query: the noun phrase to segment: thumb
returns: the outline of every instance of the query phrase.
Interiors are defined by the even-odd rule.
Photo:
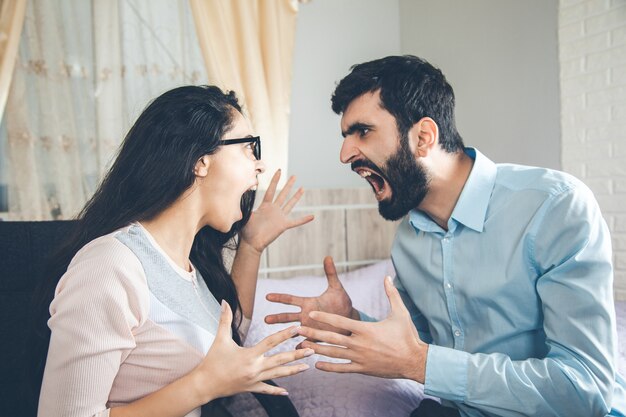
[[[384,283],[385,291],[389,300],[391,307],[391,312],[392,314],[401,312],[406,311],[406,307],[397,289],[393,284],[391,276],[385,276]]]
[[[328,256],[324,258],[323,264],[326,277],[327,277],[328,285],[330,288],[339,289],[343,288],[343,287],[338,277],[334,263],[332,257]]]
[[[231,338],[231,326],[233,318],[232,310],[231,310],[230,306],[226,300],[222,300],[221,307],[221,314],[217,331],[216,338],[223,337]]]

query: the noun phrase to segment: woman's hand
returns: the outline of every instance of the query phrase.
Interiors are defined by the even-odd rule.
[[[292,220],[287,217],[300,199],[304,192],[300,187],[295,194],[285,203],[295,181],[295,176],[290,177],[285,186],[274,201],[277,185],[281,175],[281,171],[277,170],[273,177],[260,206],[252,213],[250,218],[246,225],[241,232],[241,242],[248,245],[260,254],[264,249],[286,230],[308,223],[314,219],[313,214]]]
[[[243,392],[253,392],[277,395],[287,395],[287,391],[281,387],[275,387],[261,381],[293,375],[304,371],[309,368],[307,364],[298,364],[285,366],[285,364],[314,354],[312,349],[306,349],[283,352],[270,356],[265,356],[266,352],[272,349],[281,343],[297,335],[298,328],[294,326],[281,331],[267,337],[254,346],[248,348],[239,346],[231,339],[231,332],[232,312],[227,302],[223,301],[219,327],[213,344],[204,359],[193,371],[196,390],[200,398],[205,403],[214,399],[232,395]]]
[[[300,307],[301,311],[292,313],[281,313],[266,316],[265,322],[269,324],[296,322],[300,322],[302,326],[306,326],[318,329],[332,331],[344,334],[350,334],[347,330],[339,329],[325,323],[314,320],[308,314],[314,311],[320,311],[339,315],[348,318],[359,320],[358,312],[353,308],[351,300],[338,278],[335,266],[331,257],[327,256],[324,260],[324,268],[328,283],[328,286],[324,293],[316,297],[300,297],[295,295],[271,293],[265,297],[268,301],[292,305]]]

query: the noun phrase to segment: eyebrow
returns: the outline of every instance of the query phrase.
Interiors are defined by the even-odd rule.
[[[372,129],[373,125],[361,122],[356,122],[352,124],[344,131],[342,131],[342,135],[344,138],[347,136],[351,135],[356,131],[367,129]]]

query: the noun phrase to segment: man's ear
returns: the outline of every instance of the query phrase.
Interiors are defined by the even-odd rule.
[[[428,155],[438,144],[439,134],[438,126],[432,118],[428,117],[424,117],[414,124],[412,128],[409,130],[408,135],[410,147],[415,156],[424,157]]]
[[[203,155],[197,162],[194,168],[194,175],[197,177],[203,178],[207,176],[209,171],[211,157],[208,155]]]

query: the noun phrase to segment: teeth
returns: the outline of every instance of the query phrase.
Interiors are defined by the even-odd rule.
[[[380,195],[384,192],[383,191],[382,189],[378,191],[377,194]]]
[[[257,185],[253,186],[249,189],[252,191],[256,191],[258,187]]]
[[[359,174],[360,176],[364,178],[367,177],[371,176],[371,172],[367,171],[361,171]]]

